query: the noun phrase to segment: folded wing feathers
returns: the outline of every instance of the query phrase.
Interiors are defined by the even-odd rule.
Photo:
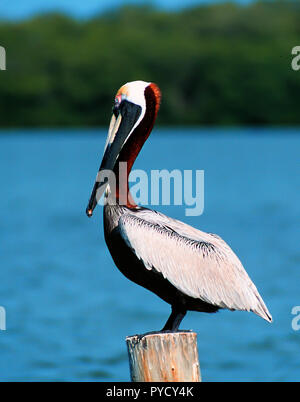
[[[217,306],[234,310],[243,310],[252,311],[268,321],[273,321],[271,316],[256,288],[237,257],[226,243],[218,236],[200,231],[188,225],[151,210],[143,210],[136,214],[126,214],[121,217],[119,223],[120,232],[126,243],[135,253],[138,258],[143,261],[146,268],[150,270],[154,268],[158,271],[178,289],[189,296],[196,298]]]

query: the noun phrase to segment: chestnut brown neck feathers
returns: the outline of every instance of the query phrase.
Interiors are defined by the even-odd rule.
[[[145,95],[146,107],[145,113],[141,121],[131,134],[124,145],[119,155],[114,168],[114,172],[116,176],[116,199],[119,200],[122,194],[127,194],[127,207],[135,207],[136,205],[129,191],[128,184],[128,178],[133,165],[142,147],[152,131],[160,105],[161,97],[161,93],[158,87],[153,82],[150,85],[146,87],[144,95]],[[127,173],[123,177],[119,177],[119,162],[127,162]],[[121,200],[125,200],[123,196]]]

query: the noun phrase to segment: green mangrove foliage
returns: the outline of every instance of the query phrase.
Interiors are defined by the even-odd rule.
[[[0,71],[0,127],[28,126],[42,127],[57,126],[95,126],[108,124],[115,91],[125,82],[139,79],[156,82],[163,91],[162,105],[158,120],[160,124],[173,125],[294,125],[300,124],[300,72],[291,68],[293,46],[300,45],[300,2],[276,1],[251,3],[247,7],[229,3],[201,6],[177,12],[167,12],[147,7],[125,7],[87,21],[78,21],[63,15],[49,14],[18,22],[0,22],[0,45],[6,49],[6,71]]]

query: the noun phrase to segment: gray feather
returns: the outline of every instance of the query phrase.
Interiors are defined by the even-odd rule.
[[[122,215],[119,221],[120,233],[127,244],[144,264],[146,268],[150,270],[154,268],[178,289],[190,297],[197,298],[221,308],[227,308],[233,310],[241,310],[252,311],[268,321],[272,321],[272,317],[253,283],[238,258],[228,245],[219,236],[203,232],[177,220],[168,217],[160,213],[145,208],[133,214],[129,213]]]

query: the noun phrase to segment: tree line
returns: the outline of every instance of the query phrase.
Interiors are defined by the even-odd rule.
[[[259,1],[246,6],[229,3],[199,6],[175,12],[168,12],[146,6],[127,6],[84,21],[80,21],[61,14],[47,14],[16,22],[0,21],[0,45],[6,49],[6,71],[0,71],[0,127],[38,127],[91,126],[108,125],[114,96],[118,88],[126,82],[139,79],[156,82],[162,90],[162,104],[158,122],[167,125],[298,125],[300,121],[300,72],[291,68],[293,46],[300,45],[300,2],[276,0],[272,1]]]

